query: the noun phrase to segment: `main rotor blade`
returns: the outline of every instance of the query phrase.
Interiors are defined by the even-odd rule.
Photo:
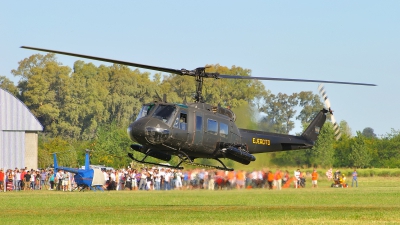
[[[79,57],[84,58],[101,61],[112,63],[125,65],[130,66],[147,69],[163,72],[171,73],[181,75],[183,75],[182,71],[180,70],[173,69],[153,66],[142,64],[117,60],[104,58],[93,56],[86,55],[73,53],[54,50],[38,48],[34,47],[25,46],[21,46],[21,48],[34,50],[47,52],[65,55]]]
[[[65,55],[84,58],[101,61],[118,64],[153,70],[157,71],[170,73],[180,75],[193,75],[188,73],[188,71],[184,69],[179,70],[175,69],[160,67],[153,66],[142,64],[124,61],[105,58],[99,57],[80,54],[61,51],[47,49],[25,46],[21,46],[21,48],[27,49],[47,52]],[[218,78],[242,79],[252,79],[263,80],[284,81],[307,82],[327,83],[344,84],[356,85],[373,86],[377,86],[374,84],[359,83],[347,82],[331,81],[315,80],[297,79],[283,78],[261,77],[238,76],[230,75],[218,75]],[[213,77],[215,76],[210,76]]]
[[[219,75],[219,78],[239,79],[248,79],[263,80],[282,81],[287,81],[302,82],[306,82],[325,83],[344,84],[354,85],[373,86],[377,86],[376,84],[360,83],[349,82],[331,81],[317,80],[299,79],[283,78],[263,77],[257,77],[245,76],[225,75]]]

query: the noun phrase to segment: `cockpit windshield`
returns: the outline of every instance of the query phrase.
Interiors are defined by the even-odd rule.
[[[146,105],[142,106],[142,107],[136,119],[137,120],[148,115],[153,107],[155,105],[153,104],[149,104],[151,105]]]
[[[176,107],[173,105],[159,105],[155,110],[153,117],[161,120],[165,123],[169,124],[171,123],[173,119],[174,113],[176,111]]]

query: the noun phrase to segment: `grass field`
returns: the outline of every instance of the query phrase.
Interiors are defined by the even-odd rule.
[[[310,188],[310,182],[305,189],[284,189],[280,191],[263,189],[245,190],[220,190],[216,191],[200,190],[174,191],[152,191],[68,192],[44,191],[11,192],[0,193],[0,224],[7,224],[170,224],[400,224],[400,178],[371,177],[373,178],[359,178],[359,188],[330,188],[328,182],[321,180],[319,188],[315,189]]]

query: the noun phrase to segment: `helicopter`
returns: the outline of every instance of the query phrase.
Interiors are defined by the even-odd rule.
[[[101,169],[95,168],[90,168],[90,163],[89,154],[90,150],[86,149],[85,156],[85,164],[84,169],[81,169],[65,167],[59,166],[58,163],[56,153],[53,153],[54,167],[55,173],[59,170],[63,170],[75,174],[74,176],[74,180],[77,186],[75,189],[82,191],[88,188],[95,190],[97,190],[92,187],[96,187],[96,188],[100,186],[100,190],[102,190],[101,186],[105,184],[105,179],[103,173]]]
[[[326,120],[327,113],[332,113],[332,109],[321,109],[303,133],[298,136],[237,128],[235,123],[236,117],[235,113],[230,109],[219,106],[214,106],[206,103],[202,94],[203,81],[208,78],[215,79],[247,79],[281,81],[329,83],[370,86],[376,86],[375,84],[332,81],[263,77],[240,76],[206,72],[206,67],[199,67],[192,70],[167,68],[80,54],[26,46],[21,46],[21,48],[96,60],[174,74],[193,77],[196,82],[196,90],[193,103],[168,103],[164,94],[163,100],[144,104],[134,122],[130,124],[127,130],[130,139],[137,144],[132,144],[130,149],[144,154],[144,158],[138,159],[132,153],[128,153],[129,158],[137,162],[179,169],[183,169],[181,163],[230,171],[235,170],[226,166],[220,159],[226,158],[247,165],[256,160],[255,154],[260,153],[306,149],[313,148],[320,131]],[[147,157],[151,157],[170,162],[172,156],[177,156],[179,160],[178,164],[167,166],[163,164],[146,161]],[[193,161],[199,158],[216,159],[220,166],[199,164]]]

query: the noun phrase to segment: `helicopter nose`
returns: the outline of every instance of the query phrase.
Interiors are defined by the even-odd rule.
[[[167,125],[158,120],[154,119],[143,118],[136,121],[129,125],[128,130],[128,134],[131,139],[132,140],[141,144],[160,144],[164,142],[169,136],[170,133],[169,128]]]
[[[158,120],[151,120],[146,124],[145,131],[145,136],[147,141],[151,144],[160,144],[164,142],[169,136],[170,132],[167,125],[163,123],[159,123],[161,122]]]

